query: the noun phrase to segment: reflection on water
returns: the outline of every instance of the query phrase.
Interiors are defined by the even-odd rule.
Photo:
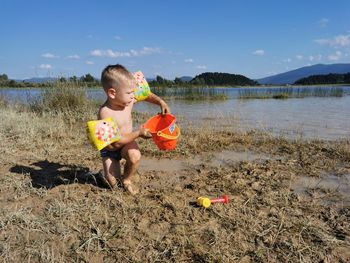
[[[222,101],[200,101],[170,100],[168,103],[173,113],[181,120],[193,122],[194,125],[200,125],[204,120],[210,121],[211,125],[216,125],[223,122],[230,125],[234,125],[240,129],[264,129],[272,132],[276,134],[284,134],[288,136],[301,135],[305,137],[334,139],[343,137],[350,138],[350,87],[343,87],[344,90],[343,97],[317,97],[297,98],[284,100],[268,99],[243,100],[237,99],[239,92],[247,88],[217,88],[218,92],[223,91],[230,99]],[[17,100],[26,102],[29,99],[37,97],[40,93],[40,89],[1,89],[0,93],[11,100]],[[138,111],[146,111],[152,113],[160,112],[157,106],[147,103],[139,103],[134,107]],[[102,101],[105,95],[101,89],[89,89],[88,94],[89,98]]]

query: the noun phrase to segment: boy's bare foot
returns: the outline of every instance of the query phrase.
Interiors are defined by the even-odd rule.
[[[123,183],[124,189],[130,193],[131,195],[135,195],[139,193],[139,191],[135,185],[134,184],[133,185],[131,181],[127,181],[127,182],[124,181]]]
[[[118,181],[114,178],[111,179],[113,180],[108,180],[104,174],[103,170],[100,170],[98,174],[99,179],[102,184],[102,186],[108,188],[112,190],[118,186]]]

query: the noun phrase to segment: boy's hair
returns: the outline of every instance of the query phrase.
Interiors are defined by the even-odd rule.
[[[108,65],[102,72],[101,77],[101,81],[102,85],[105,90],[112,87],[114,88],[118,88],[119,84],[126,81],[129,82],[134,80],[134,78],[132,74],[123,66],[119,64],[115,64],[117,65]]]

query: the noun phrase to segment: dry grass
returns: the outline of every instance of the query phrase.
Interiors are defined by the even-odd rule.
[[[140,146],[145,156],[179,159],[190,159],[201,153],[209,157],[214,152],[226,149],[236,151],[248,150],[271,155],[272,159],[228,163],[224,166],[212,167],[207,161],[173,173],[146,170],[139,177],[140,195],[133,197],[121,190],[111,191],[100,186],[96,172],[102,167],[98,155],[87,142],[85,132],[85,121],[94,118],[97,107],[84,105],[86,110],[67,108],[63,111],[35,110],[21,106],[0,106],[1,124],[0,129],[0,158],[2,165],[0,172],[0,256],[2,262],[324,262],[348,262],[350,258],[350,207],[324,205],[316,196],[325,196],[324,189],[313,189],[313,195],[301,196],[292,191],[293,180],[301,176],[320,176],[321,172],[339,175],[350,173],[350,141],[308,141],[297,139],[276,138],[264,132],[234,132],[228,128],[222,131],[206,128],[184,127],[176,152],[159,152],[150,141],[140,141]],[[227,194],[232,198],[228,206],[216,205],[206,210],[192,204],[199,195],[216,196]],[[148,114],[135,114],[136,123],[141,123],[148,118]],[[342,201],[339,195],[337,202]]]

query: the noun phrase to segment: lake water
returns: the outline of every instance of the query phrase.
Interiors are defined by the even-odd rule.
[[[350,86],[342,87],[344,92],[342,97],[317,97],[293,98],[284,100],[272,99],[247,99],[243,100],[238,98],[239,92],[248,88],[217,88],[216,91],[225,93],[230,99],[222,101],[200,101],[170,100],[168,103],[173,113],[181,120],[186,121],[190,121],[195,125],[200,125],[204,120],[216,125],[222,124],[233,125],[242,130],[259,128],[278,134],[283,134],[289,136],[303,136],[307,138],[333,139],[342,138],[350,138]],[[12,101],[19,101],[26,102],[28,99],[37,97],[40,93],[40,89],[19,89],[9,88],[0,90],[0,94]],[[144,111],[155,113],[159,112],[159,107],[148,103],[139,103],[134,107],[138,111]],[[87,89],[88,97],[102,101],[104,98],[104,92],[100,89]]]

